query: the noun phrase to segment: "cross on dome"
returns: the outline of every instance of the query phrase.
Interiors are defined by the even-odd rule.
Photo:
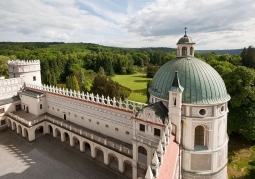
[[[185,38],[187,36],[186,33],[187,27],[183,28],[185,29],[185,36],[184,34]]]

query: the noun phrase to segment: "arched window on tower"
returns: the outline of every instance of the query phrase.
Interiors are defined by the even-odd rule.
[[[182,56],[187,56],[187,48],[186,47],[182,47]]]
[[[190,55],[193,55],[193,47],[190,47]]]
[[[199,147],[200,146],[204,146],[205,148],[205,128],[202,126],[197,126],[195,129],[195,137],[194,144],[195,148]]]

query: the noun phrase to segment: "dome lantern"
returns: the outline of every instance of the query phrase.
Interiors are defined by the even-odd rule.
[[[181,37],[177,43],[177,56],[180,57],[194,57],[194,46],[195,42],[193,41],[191,37],[187,36],[187,31],[186,33],[187,28],[185,26],[184,30],[185,28],[185,34],[182,38]]]

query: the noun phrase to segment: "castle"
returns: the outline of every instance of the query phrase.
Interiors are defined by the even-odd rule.
[[[175,179],[179,178],[188,179],[227,179],[227,165],[228,143],[227,126],[228,102],[231,98],[227,93],[225,85],[219,74],[208,64],[194,57],[194,41],[187,35],[185,30],[185,35],[177,42],[177,57],[163,65],[156,73],[149,88],[150,98],[150,104],[118,100],[107,97],[45,85],[41,85],[40,60],[26,61],[8,61],[8,68],[10,79],[0,78],[0,129],[8,128],[20,134],[31,143],[40,135],[50,135],[64,142],[68,142],[70,146],[75,147],[107,165],[112,167],[130,178],[163,179]]]

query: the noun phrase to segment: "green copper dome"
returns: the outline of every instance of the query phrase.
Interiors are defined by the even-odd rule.
[[[177,44],[195,44],[195,43],[192,39],[192,38],[186,35],[185,35],[181,38],[180,38]]]
[[[182,103],[206,104],[210,104],[221,103],[228,101],[230,97],[227,93],[227,91],[223,80],[216,70],[206,63],[196,58],[192,57],[178,57],[163,65],[156,73],[152,81],[152,83],[149,89],[149,93],[154,96],[162,99],[169,100],[169,92],[172,86],[175,74],[175,71],[178,71],[179,80],[180,84],[184,89],[182,96]]]

